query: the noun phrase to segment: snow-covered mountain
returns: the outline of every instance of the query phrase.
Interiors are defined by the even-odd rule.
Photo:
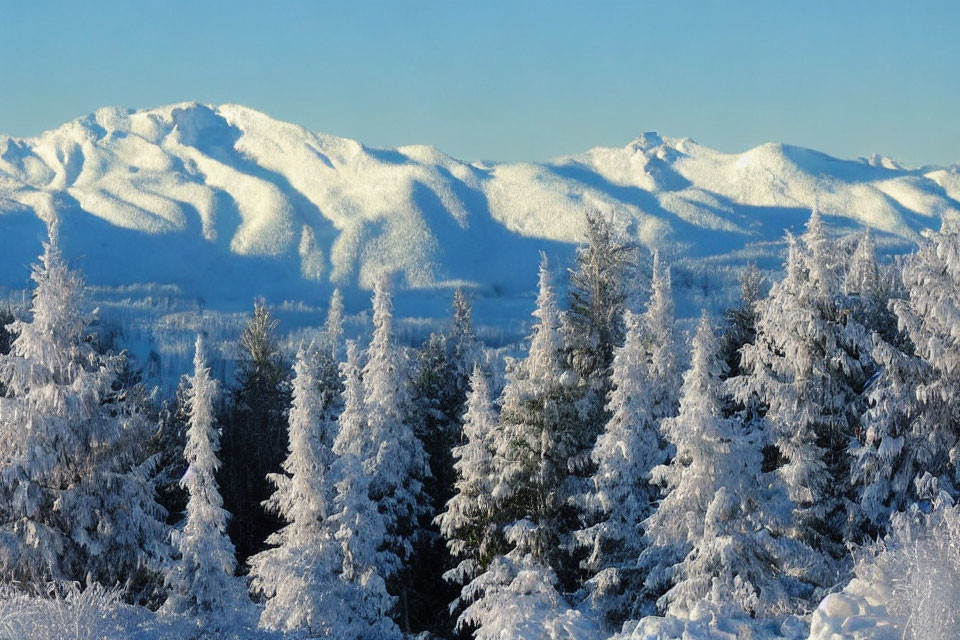
[[[112,286],[149,282],[173,284],[186,294],[212,301],[248,303],[258,293],[274,299],[321,300],[333,284],[368,289],[379,271],[396,271],[403,288],[432,291],[463,283],[492,295],[525,294],[533,289],[539,250],[568,256],[582,232],[584,211],[599,210],[646,246],[662,248],[677,260],[714,256],[714,262],[760,255],[788,229],[797,229],[816,205],[836,224],[867,224],[889,234],[888,239],[913,240],[923,227],[938,227],[942,217],[960,213],[960,167],[908,169],[888,159],[842,160],[812,150],[769,143],[739,154],[725,154],[686,140],[646,133],[622,148],[600,148],[540,164],[466,163],[424,145],[383,150],[279,121],[244,106],[186,103],[147,110],[103,109],[34,138],[0,137],[0,286],[22,287],[44,231],[40,220],[61,215],[65,250],[94,283]]]

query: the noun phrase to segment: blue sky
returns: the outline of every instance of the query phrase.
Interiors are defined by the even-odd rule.
[[[688,138],[727,151],[739,151],[771,139],[811,147],[847,158],[879,152],[911,164],[960,162],[960,2],[688,2],[683,0],[650,2],[461,2],[457,1],[331,2],[256,1],[74,2],[0,0],[0,132],[30,136],[108,104],[146,107],[188,100],[242,103],[309,128],[354,138],[373,146],[430,143],[461,159],[539,160],[600,145],[623,145],[644,130]]]

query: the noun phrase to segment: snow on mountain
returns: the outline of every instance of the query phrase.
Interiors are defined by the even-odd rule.
[[[660,247],[677,260],[750,255],[803,223],[816,205],[837,225],[866,224],[887,233],[892,240],[910,242],[924,227],[938,227],[941,217],[960,213],[960,167],[907,169],[888,159],[843,160],[803,148],[769,143],[739,154],[724,154],[689,141],[646,133],[623,148],[601,148],[539,164],[464,163],[425,145],[382,150],[281,122],[244,106],[185,103],[138,111],[109,107],[33,138],[0,137],[0,286],[22,287],[43,233],[42,220],[62,216],[65,251],[98,284],[113,286],[150,282],[176,284],[185,294],[213,302],[247,304],[255,294],[274,299],[323,300],[334,285],[368,290],[381,270],[398,271],[401,286],[427,293],[465,283],[488,295],[527,295],[534,287],[539,250],[568,255],[581,236],[584,211],[601,211],[646,247]]]

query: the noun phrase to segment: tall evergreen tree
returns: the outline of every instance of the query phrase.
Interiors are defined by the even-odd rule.
[[[335,440],[333,450],[336,455],[341,457],[351,455],[358,459],[368,473],[373,469],[366,462],[373,459],[374,443],[367,428],[361,366],[359,349],[355,341],[349,340],[346,346],[347,359],[340,366],[343,389],[343,408],[338,418],[338,434]]]
[[[654,252],[651,284],[651,295],[643,319],[645,326],[644,334],[647,344],[651,383],[648,392],[650,394],[653,417],[658,420],[675,415],[677,408],[677,391],[680,385],[680,375],[678,370],[675,334],[675,313],[670,268],[663,265],[658,252]]]
[[[390,616],[397,599],[389,594],[384,576],[386,572],[396,570],[397,556],[384,548],[388,535],[384,517],[370,497],[370,479],[355,456],[348,454],[339,458],[334,464],[335,492],[334,509],[328,523],[339,548],[338,582],[333,586],[332,598],[340,604],[331,611],[335,616],[327,622],[335,637],[347,640],[398,640],[403,636]]]
[[[294,368],[292,404],[289,416],[289,452],[282,466],[284,473],[269,476],[277,489],[266,504],[268,509],[279,514],[287,524],[266,540],[274,547],[257,554],[249,559],[253,589],[266,597],[266,605],[260,617],[261,627],[288,631],[302,630],[316,636],[337,632],[328,624],[341,604],[333,597],[336,592],[332,588],[338,556],[337,544],[326,521],[332,513],[333,489],[330,474],[334,458],[332,450],[337,420],[326,410],[324,392],[317,374],[317,361],[321,355],[317,349],[301,347]]]
[[[473,368],[478,363],[483,365],[483,348],[477,337],[472,318],[472,306],[461,288],[457,288],[454,293],[452,304],[453,310],[453,323],[447,340],[448,350],[448,358],[453,374],[454,385],[456,392],[456,399],[459,403],[459,411],[463,410],[463,404],[469,392]]]
[[[888,525],[890,514],[914,502],[935,502],[943,491],[955,500],[960,496],[960,469],[956,463],[960,449],[960,431],[955,417],[960,414],[960,366],[960,340],[955,329],[960,315],[960,232],[955,222],[945,220],[942,229],[927,236],[918,250],[903,263],[902,278],[909,298],[892,300],[891,306],[905,335],[905,344],[901,347],[875,336],[874,356],[880,365],[876,378],[868,388],[867,396],[870,403],[858,441],[852,448],[861,509],[876,531],[883,532]]]
[[[499,504],[502,525],[529,519],[534,525],[533,531],[545,537],[540,543],[532,546],[540,561],[556,569],[566,565],[563,551],[570,543],[570,537],[576,525],[575,514],[568,501],[573,492],[568,482],[573,461],[579,450],[577,412],[571,400],[574,392],[571,382],[577,375],[564,367],[559,311],[545,256],[540,267],[537,308],[533,316],[539,321],[534,325],[526,358],[511,364],[508,373],[509,378],[501,398],[500,426],[495,446],[498,475],[492,494]]]
[[[32,274],[35,285],[28,317],[9,324],[13,338],[9,352],[0,357],[0,478],[0,580],[42,584],[51,579],[84,581],[87,577],[107,584],[124,583],[139,566],[158,568],[167,551],[163,509],[156,502],[152,476],[157,456],[143,459],[141,448],[151,433],[140,393],[119,381],[122,356],[98,353],[92,346],[88,330],[90,319],[85,313],[85,286],[81,274],[69,269],[60,250],[55,222],[50,228],[50,238]]]
[[[459,559],[459,564],[445,575],[446,580],[461,584],[474,577],[488,562],[497,548],[496,506],[492,494],[496,473],[494,463],[497,416],[490,397],[489,386],[479,364],[475,364],[471,380],[471,388],[463,421],[463,443],[453,449],[456,477],[453,495],[446,504],[445,510],[436,518],[451,555]]]
[[[4,306],[0,308],[0,355],[5,355],[9,353],[14,336],[10,328],[16,318],[12,310],[9,306]]]
[[[392,330],[392,301],[387,276],[377,280],[373,300],[373,333],[362,375],[366,422],[371,444],[370,458],[365,461],[371,472],[371,496],[378,505],[386,522],[389,548],[398,557],[400,567],[410,558],[422,519],[429,516],[431,507],[422,482],[430,473],[427,454],[411,423],[412,410],[410,382],[407,376],[407,362],[401,350],[394,344]],[[402,627],[409,630],[409,610],[406,597],[410,587],[405,575],[397,575],[395,581],[400,597]]]
[[[217,457],[220,435],[215,425],[214,401],[217,391],[217,384],[205,362],[203,338],[198,335],[195,348],[194,369],[188,393],[189,425],[184,453],[188,467],[181,482],[188,491],[188,499],[185,522],[182,527],[174,532],[173,539],[178,557],[167,570],[166,579],[169,595],[164,608],[171,613],[216,614],[234,609],[239,601],[239,591],[234,576],[236,565],[233,545],[227,535],[228,512],[224,510],[215,475],[220,463]]]
[[[330,471],[335,484],[334,510],[329,519],[329,526],[339,546],[341,609],[337,622],[332,624],[344,639],[393,638],[400,636],[399,629],[390,617],[398,599],[388,593],[386,579],[401,569],[400,559],[387,544],[388,533],[386,520],[371,497],[371,473],[375,470],[374,463],[377,444],[367,427],[366,412],[358,349],[355,342],[347,341],[347,361],[340,366],[344,391],[343,409],[338,418],[338,431],[332,448],[337,457]]]
[[[643,577],[636,562],[643,549],[641,524],[651,513],[658,491],[650,483],[651,470],[666,460],[648,390],[651,382],[643,319],[626,310],[627,331],[624,344],[616,350],[613,361],[612,388],[607,407],[611,417],[593,449],[592,458],[596,468],[583,501],[590,525],[578,532],[578,542],[590,550],[582,565],[591,578],[586,584],[586,594],[592,606],[608,621],[615,623],[641,614]]]
[[[870,228],[868,226],[858,239],[855,249],[851,257],[849,267],[846,274],[844,284],[845,291],[849,294],[855,294],[867,297],[877,296],[881,288],[880,276],[876,258],[876,252]]]
[[[623,343],[625,332],[623,317],[637,262],[637,247],[621,238],[612,225],[596,212],[586,214],[586,241],[577,251],[575,268],[569,272],[569,308],[564,315],[567,365],[580,377],[582,399],[580,403],[582,415],[584,458],[588,457],[590,450],[609,417],[606,411],[606,399],[610,389],[610,372],[615,348]]]
[[[267,476],[279,472],[287,449],[286,413],[290,403],[289,376],[275,334],[278,323],[272,319],[263,299],[255,303],[254,314],[241,336],[241,353],[236,376],[236,383],[230,395],[230,403],[222,419],[223,429],[223,465],[218,476],[227,510],[233,515],[229,531],[235,543],[239,561],[243,563],[251,555],[263,549],[268,536],[280,528],[281,523],[274,513],[265,513],[261,505],[273,492]]]
[[[878,262],[872,234],[868,226],[856,239],[856,244],[847,265],[844,281],[845,298],[842,305],[854,320],[871,331],[877,332],[884,341],[901,348],[907,348],[905,336],[901,333],[897,318],[889,304],[891,298],[905,297],[905,292],[899,291],[900,279],[899,266],[892,264],[883,270]]]
[[[462,441],[461,418],[465,410],[472,366],[481,361],[483,353],[473,328],[470,305],[462,290],[457,288],[453,297],[453,315],[451,327],[445,334],[432,334],[419,351],[413,390],[416,428],[429,460],[430,476],[424,483],[424,490],[430,501],[431,508],[428,519],[424,520],[411,564],[409,583],[412,587],[408,595],[412,627],[446,635],[452,628],[454,620],[447,612],[447,604],[456,597],[457,588],[442,579],[455,563],[441,534],[438,517],[442,509],[454,495],[457,476],[453,451]]]
[[[780,455],[779,468],[792,501],[796,504],[799,538],[838,559],[847,558],[844,540],[853,533],[849,517],[852,487],[847,446],[858,429],[863,402],[862,391],[872,371],[866,329],[843,312],[839,302],[839,262],[819,216],[815,211],[800,242],[790,238],[786,277],[772,287],[769,295],[758,306],[756,342],[742,349],[744,374],[730,381],[739,403],[757,402]]]
[[[721,379],[725,365],[718,356],[719,345],[706,315],[702,316],[694,339],[691,367],[684,377],[678,417],[667,420],[667,429],[677,453],[670,464],[654,469],[654,478],[666,487],[666,494],[653,515],[644,523],[650,547],[641,554],[641,563],[651,569],[647,586],[654,591],[670,586],[658,604],[675,615],[686,616],[697,606],[708,602],[724,614],[767,618],[790,614],[800,606],[802,596],[811,594],[811,587],[804,582],[807,562],[814,553],[804,544],[789,540],[785,535],[792,525],[792,506],[777,479],[762,473],[760,444],[747,436],[738,420],[723,417]]]
[[[461,439],[460,415],[463,409],[463,399],[458,388],[458,372],[452,359],[456,355],[451,344],[452,336],[433,333],[417,354],[418,358],[413,385],[413,396],[411,421],[424,447],[430,470],[429,476],[424,480],[423,493],[429,508],[422,516],[419,534],[415,542],[408,577],[407,606],[411,613],[411,628],[445,635],[453,623],[444,606],[455,597],[455,590],[441,578],[453,563],[435,519],[444,505],[453,495],[456,478],[452,450]]]
[[[325,323],[325,334],[331,357],[336,361],[340,356],[341,344],[344,332],[343,326],[344,310],[344,306],[343,297],[340,289],[336,288],[332,294],[329,306],[328,313]]]

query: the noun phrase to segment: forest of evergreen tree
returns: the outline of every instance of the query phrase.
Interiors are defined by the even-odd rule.
[[[268,305],[259,299],[240,339],[235,374],[227,381],[212,377],[204,335],[197,336],[193,369],[169,399],[148,388],[121,346],[99,338],[82,274],[70,269],[59,247],[56,223],[32,274],[34,287],[28,310],[0,309],[0,581],[22,589],[59,580],[121,587],[127,599],[164,613],[215,620],[240,606],[256,606],[262,628],[342,639],[398,638],[407,633],[484,640],[533,637],[590,638],[611,636],[627,621],[654,615],[688,616],[695,611],[774,624],[812,610],[824,596],[850,582],[856,551],[888,534],[897,513],[937,511],[960,496],[960,230],[950,223],[923,238],[914,254],[879,261],[870,230],[840,235],[814,210],[801,236],[788,236],[783,276],[771,280],[754,266],[742,270],[740,302],[717,318],[703,312],[689,336],[677,327],[668,262],[621,237],[599,216],[587,216],[588,233],[564,279],[543,256],[530,332],[520,357],[508,358],[503,373],[476,336],[468,293],[455,291],[449,327],[418,346],[400,345],[395,332],[390,277],[378,279],[372,295],[372,334],[362,342],[344,339],[344,299],[336,290],[318,338],[285,355]]]

